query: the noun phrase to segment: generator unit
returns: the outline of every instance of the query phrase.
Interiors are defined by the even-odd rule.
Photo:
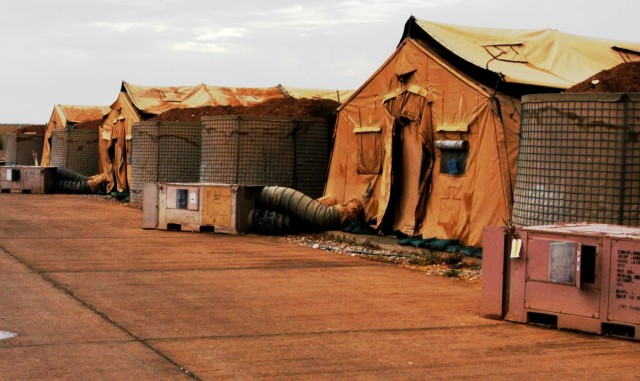
[[[0,169],[0,192],[7,193],[14,191],[24,193],[52,193],[53,189],[53,184],[56,173],[56,167],[20,166],[2,166]]]
[[[251,229],[250,214],[255,207],[262,186],[255,186],[201,183],[145,183],[143,190],[143,228],[148,229],[195,231],[235,234],[246,233]]]
[[[486,227],[484,233],[483,282],[481,314],[486,317],[627,338],[640,340],[640,228],[603,224],[577,223],[559,223],[554,225],[536,226],[522,228]]]

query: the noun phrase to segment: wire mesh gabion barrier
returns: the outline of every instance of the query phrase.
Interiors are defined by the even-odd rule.
[[[558,222],[592,222],[636,226],[640,225],[640,143],[638,138],[640,131],[640,93],[608,93],[578,94],[543,94],[524,96],[522,100],[521,132],[517,174],[514,192],[513,223],[522,226],[552,224]]]
[[[63,168],[87,176],[92,176],[98,173],[98,142],[99,134],[97,130],[85,130],[59,129],[53,131],[51,139],[51,166]]]
[[[142,207],[142,193],[145,182],[198,182],[199,177],[201,146],[201,122],[143,121],[134,124],[132,130],[132,147],[130,197],[130,204],[135,207]]]
[[[323,194],[329,155],[328,123],[325,119],[312,117],[232,116],[203,117],[202,142],[202,156],[200,170],[200,181],[213,183],[257,185],[277,185],[295,188],[311,197],[319,197]]]
[[[16,133],[7,135],[7,142],[5,158],[6,165],[35,165],[34,151],[38,157],[42,154],[44,139],[44,134],[40,133]]]

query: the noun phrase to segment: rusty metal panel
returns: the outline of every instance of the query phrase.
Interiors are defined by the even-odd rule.
[[[526,270],[526,266],[528,254],[528,236],[526,231],[519,231],[519,235],[522,240],[522,249],[519,258],[511,258],[507,261],[506,268],[507,277],[506,281],[508,285],[508,292],[505,296],[507,299],[505,315],[506,320],[521,322],[526,322],[526,313],[524,309]]]
[[[600,290],[597,288],[579,289],[572,285],[561,284],[535,281],[531,281],[526,283],[525,304],[525,308],[527,309],[581,316],[592,318],[599,318],[600,314]]]
[[[232,216],[235,211],[233,206],[235,193],[231,186],[208,186],[203,188],[203,212],[202,221],[203,225],[218,226],[232,226]]]
[[[504,269],[506,236],[504,227],[485,227],[483,238],[484,245],[483,249],[482,270],[482,289],[480,311],[481,315],[489,318],[500,319],[503,315],[503,310],[504,280],[505,274]]]
[[[143,193],[143,229],[155,229],[158,227],[159,213],[158,215],[159,210],[158,199],[158,184],[154,183],[145,183]]]
[[[578,240],[574,237],[558,235],[531,234],[527,251],[527,277],[525,299],[525,308],[596,318],[600,317],[600,286],[599,282],[580,284],[580,252],[582,245],[595,247],[597,253],[602,253],[602,243],[599,239],[583,237]],[[601,254],[598,254],[595,261],[594,277],[599,280],[598,272],[600,268]]]
[[[23,182],[23,190],[28,190],[34,193],[51,193],[52,189],[52,185],[55,175],[56,168],[52,167],[23,167],[21,175]]]

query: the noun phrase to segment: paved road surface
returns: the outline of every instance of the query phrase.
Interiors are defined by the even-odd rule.
[[[272,238],[142,230],[142,212],[122,205],[71,195],[40,195],[0,194],[0,331],[16,333],[14,338],[0,339],[0,380],[279,380],[283,379],[334,380],[371,380],[524,379],[640,380],[640,343],[485,319],[479,316],[480,286],[293,244]]]

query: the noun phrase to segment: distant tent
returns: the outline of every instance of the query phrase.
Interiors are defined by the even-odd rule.
[[[195,108],[205,106],[249,106],[259,104],[271,99],[279,99],[287,97],[316,97],[323,98],[327,97],[331,99],[348,96],[349,92],[287,88],[281,85],[267,88],[242,88],[213,86],[202,84],[195,86],[154,87],[138,86],[123,81],[120,93],[116,101],[111,105],[109,113],[100,127],[100,169],[107,191],[129,191],[131,183],[131,146],[132,130],[134,123],[145,120],[169,110],[179,108]]]
[[[55,105],[51,116],[46,128],[43,145],[41,163],[42,166],[48,166],[51,162],[51,142],[53,131],[59,129],[71,129],[80,123],[101,120],[107,115],[110,110],[109,106],[94,106],[62,105]],[[97,136],[97,127],[95,127],[96,131]]]
[[[367,222],[380,231],[460,240],[463,245],[481,246],[484,225],[506,225],[510,221],[518,148],[520,97],[524,94],[561,91],[595,73],[623,62],[640,59],[640,45],[575,36],[551,30],[530,31],[461,27],[432,23],[411,17],[406,24],[402,39],[396,50],[387,60],[339,109],[330,169],[325,194],[342,203],[354,198],[363,201]]]

